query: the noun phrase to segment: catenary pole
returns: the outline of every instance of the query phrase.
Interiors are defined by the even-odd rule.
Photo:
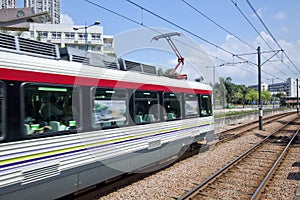
[[[259,130],[263,130],[263,118],[262,101],[262,92],[261,88],[262,90],[261,83],[261,54],[260,47],[257,48],[258,60],[258,84],[259,106],[258,104],[259,110]]]

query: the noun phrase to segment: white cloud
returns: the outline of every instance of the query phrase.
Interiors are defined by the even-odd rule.
[[[178,59],[169,59],[168,61],[168,65],[175,66],[178,64]]]
[[[278,12],[274,15],[274,17],[275,19],[280,20],[285,20],[286,18],[286,14],[284,12],[280,11]]]
[[[66,14],[61,14],[60,17],[60,24],[64,24],[73,25],[75,24],[73,19],[69,16]]]
[[[268,10],[268,7],[266,6],[264,8],[260,8],[255,12],[260,16],[258,17],[263,18],[264,13]],[[256,19],[256,14],[254,13],[253,12],[252,17],[255,17]]]
[[[236,38],[232,35],[228,34],[228,36],[227,34],[225,38],[226,42],[229,42],[229,40],[234,39]]]

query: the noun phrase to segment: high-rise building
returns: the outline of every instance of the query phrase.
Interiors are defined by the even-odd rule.
[[[50,22],[53,24],[60,24],[60,0],[24,0],[24,6],[27,7],[32,7],[36,13],[47,11],[48,11],[51,19]]]
[[[1,5],[0,9],[3,9],[16,8],[16,0],[0,0],[0,7]]]

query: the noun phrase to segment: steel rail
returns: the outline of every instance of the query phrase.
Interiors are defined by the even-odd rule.
[[[298,134],[300,130],[300,127],[294,134],[293,136],[283,151],[274,164],[257,189],[254,193],[251,198],[251,200],[255,200],[259,198],[261,193],[263,190],[268,181],[274,173],[276,169],[279,165],[281,161],[287,152],[291,144],[294,140]]]
[[[177,199],[180,200],[189,199],[197,195],[199,189],[206,185],[219,176],[228,169],[238,162],[247,155],[251,153],[252,151],[260,146],[273,136],[276,133],[281,130],[292,122],[299,117],[297,116],[296,118],[288,122],[280,127],[274,131],[268,136],[264,139],[249,149],[243,153],[235,159],[213,174],[205,180],[191,190],[189,191],[179,198]]]

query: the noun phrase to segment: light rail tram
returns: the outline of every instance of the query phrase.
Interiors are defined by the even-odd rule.
[[[210,142],[214,141],[214,122],[212,110],[212,87],[206,84],[184,80],[174,79],[157,75],[155,67],[135,62],[69,48],[59,49],[56,45],[40,42],[0,33],[0,199],[55,199],[75,192],[126,173],[136,172],[171,159],[177,158],[183,150],[194,144],[205,141]]]

